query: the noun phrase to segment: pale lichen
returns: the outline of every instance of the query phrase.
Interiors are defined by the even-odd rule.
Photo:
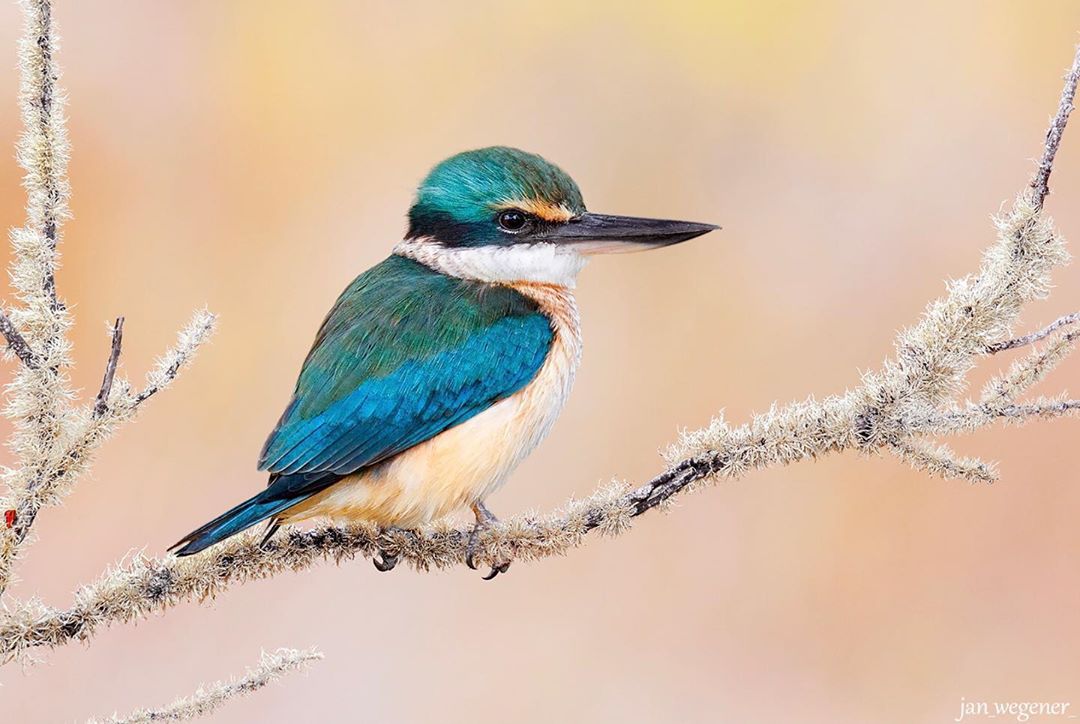
[[[157,721],[185,721],[208,716],[228,701],[255,692],[290,672],[302,670],[314,662],[322,659],[324,655],[314,649],[303,650],[279,649],[273,652],[263,652],[257,666],[248,670],[242,677],[199,686],[193,694],[178,698],[166,706],[136,710],[126,715],[114,714],[106,719],[90,719],[86,724],[140,724]]]

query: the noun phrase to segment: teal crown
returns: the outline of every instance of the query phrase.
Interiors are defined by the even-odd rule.
[[[415,202],[409,212],[409,227],[407,238],[432,237],[447,245],[476,246],[509,242],[507,236],[498,229],[497,218],[502,210],[524,204],[564,210],[574,215],[584,214],[585,206],[578,186],[563,170],[539,156],[509,147],[496,146],[458,153],[435,166],[418,188]]]

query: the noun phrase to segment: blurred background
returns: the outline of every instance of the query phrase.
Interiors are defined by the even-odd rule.
[[[157,555],[177,537],[263,486],[255,455],[284,405],[316,327],[341,288],[399,241],[414,186],[435,162],[462,149],[505,143],[541,153],[573,174],[593,211],[714,221],[723,231],[666,251],[594,261],[579,281],[586,348],[574,395],[549,439],[489,503],[500,515],[553,507],[614,477],[640,482],[662,469],[657,450],[721,410],[737,423],[774,403],[840,392],[891,353],[893,336],[943,290],[943,280],[973,271],[994,233],[989,218],[1027,182],[1080,28],[1080,8],[1071,0],[868,3],[857,0],[669,3],[213,2],[59,2],[62,60],[71,105],[73,219],[65,228],[60,289],[75,311],[76,383],[94,395],[107,352],[106,319],[126,314],[124,370],[138,380],[194,309],[204,304],[221,316],[220,333],[183,378],[114,439],[64,506],[42,515],[12,594],[66,606],[74,589],[135,548]],[[327,655],[314,669],[222,709],[216,721],[508,722],[951,721],[966,700],[1080,701],[1080,478],[1075,457],[1080,420],[979,433],[956,446],[1001,461],[1002,480],[991,487],[931,479],[887,457],[839,456],[749,476],[680,501],[670,515],[649,515],[620,540],[597,539],[565,558],[518,566],[492,584],[467,571],[379,574],[366,559],[237,587],[216,600],[102,632],[89,645],[44,652],[41,665],[0,670],[6,721],[69,721],[161,703],[255,663],[261,648],[319,646]],[[1080,131],[1078,126],[1065,137],[1048,206],[1066,235],[1080,241]],[[20,14],[0,2],[0,142],[12,145],[19,131],[15,53]],[[1080,268],[1059,273],[1054,298],[1029,309],[1022,332],[1080,308]],[[10,151],[0,169],[0,221],[9,228],[23,222],[20,176]],[[1074,358],[1039,391],[1080,390],[1080,360]],[[980,381],[1008,360],[991,360]]]

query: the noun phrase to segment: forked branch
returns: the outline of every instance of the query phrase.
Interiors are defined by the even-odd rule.
[[[17,465],[2,474],[7,493],[0,500],[3,522],[0,526],[0,596],[6,592],[13,578],[13,566],[43,507],[56,503],[85,469],[98,446],[149,397],[172,381],[213,329],[214,316],[200,312],[150,376],[145,391],[133,394],[127,381],[118,376],[122,339],[123,317],[113,325],[110,352],[97,399],[86,405],[71,404],[76,396],[69,386],[70,344],[67,335],[71,322],[67,307],[58,296],[55,279],[63,221],[68,217],[67,140],[56,55],[57,39],[50,0],[23,0],[24,34],[20,42],[20,105],[24,127],[17,150],[27,192],[27,217],[23,227],[12,232],[13,255],[10,273],[15,296],[20,303],[0,312],[0,329],[10,350],[22,361],[9,385],[6,413],[13,421],[15,431],[10,445],[17,457]]]
[[[1063,327],[1073,324],[1080,320],[1080,311],[1060,317],[1052,323],[1041,329],[1020,337],[988,345],[987,353],[993,354],[1033,344],[1044,339]]]
[[[550,515],[512,517],[480,535],[478,562],[515,558],[527,560],[562,554],[579,545],[593,529],[613,536],[629,529],[634,518],[654,509],[663,509],[673,497],[712,480],[738,478],[753,470],[787,464],[845,450],[886,451],[932,474],[987,482],[995,477],[993,465],[959,457],[946,447],[930,442],[933,436],[974,430],[1004,419],[1015,421],[1076,413],[1080,403],[1071,400],[1027,401],[1017,399],[1074,348],[1073,314],[1033,334],[1011,339],[1008,333],[1025,304],[1048,294],[1051,271],[1067,260],[1063,241],[1042,212],[1052,164],[1068,118],[1080,70],[1080,54],[1069,73],[1035,178],[1007,215],[998,220],[998,240],[985,252],[979,273],[951,283],[947,296],[929,305],[921,321],[898,336],[895,356],[843,395],[775,407],[736,428],[718,418],[707,428],[687,435],[669,451],[670,468],[634,490],[617,483]],[[14,656],[30,648],[87,639],[103,624],[133,620],[184,601],[208,599],[239,583],[311,566],[321,561],[387,554],[400,557],[422,571],[462,564],[469,532],[440,525],[417,531],[381,531],[367,525],[286,531],[261,546],[257,535],[241,536],[190,558],[133,559],[78,592],[70,609],[53,609],[33,600],[12,610],[0,626],[0,656]],[[954,399],[975,363],[988,354],[1046,341],[989,385],[979,402],[965,403]]]
[[[1067,260],[1064,242],[1043,212],[1053,166],[1072,109],[1080,73],[1079,49],[1065,82],[1033,179],[998,223],[997,239],[984,253],[979,272],[951,283],[945,296],[929,305],[921,319],[897,337],[895,354],[843,395],[777,406],[736,427],[719,418],[706,428],[686,435],[667,454],[669,468],[636,489],[614,483],[547,516],[525,515],[500,522],[480,535],[478,563],[562,555],[583,543],[591,530],[614,536],[629,530],[634,519],[703,484],[841,451],[888,452],[917,468],[944,477],[988,482],[997,475],[992,464],[959,457],[935,438],[979,429],[996,422],[1058,417],[1080,412],[1080,401],[1065,399],[1020,399],[1077,346],[1079,314],[1071,314],[1034,333],[1014,338],[1010,332],[1025,305],[1050,293],[1051,272]],[[119,373],[124,318],[112,326],[110,351],[99,392],[92,403],[72,406],[67,386],[69,316],[54,284],[61,224],[67,213],[66,139],[54,57],[56,39],[49,0],[25,0],[26,34],[21,46],[24,136],[18,149],[29,197],[26,227],[13,232],[12,286],[21,305],[0,316],[0,331],[19,360],[9,394],[19,466],[4,478],[8,488],[0,534],[0,596],[9,587],[13,563],[39,512],[70,487],[102,441],[147,400],[173,381],[213,330],[215,319],[207,312],[198,312],[137,393]],[[401,557],[420,571],[463,564],[470,532],[439,524],[416,532],[360,526],[285,531],[261,545],[258,534],[239,536],[190,559],[133,557],[79,590],[68,608],[51,608],[38,600],[6,601],[0,615],[0,660],[11,660],[31,649],[87,640],[107,624],[134,621],[183,602],[210,598],[239,583],[355,556]],[[237,693],[256,689],[277,673],[315,656],[290,651],[237,682],[216,685],[190,699],[114,721],[176,719],[201,714]],[[973,365],[991,355],[1029,345],[1032,351],[990,382],[975,401],[959,399]]]

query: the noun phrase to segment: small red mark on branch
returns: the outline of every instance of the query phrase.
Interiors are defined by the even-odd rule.
[[[4,518],[5,524],[8,529],[13,528],[16,522],[17,518],[17,511],[14,509],[9,509],[4,511]]]

